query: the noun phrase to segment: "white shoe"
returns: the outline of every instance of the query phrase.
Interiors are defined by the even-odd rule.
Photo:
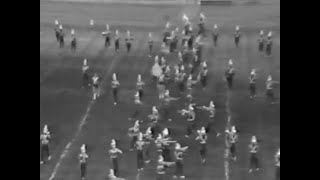
[[[250,168],[249,173],[252,173],[252,169],[251,170]]]
[[[169,122],[173,121],[171,120],[173,119],[168,119]]]
[[[44,162],[44,161],[40,161],[40,165],[45,163]]]
[[[51,160],[51,156],[49,156],[48,158],[49,162]]]
[[[177,177],[178,176],[174,175],[173,178],[176,179]]]
[[[180,176],[181,179],[185,179],[185,176]]]
[[[260,169],[261,168],[256,168],[255,171],[259,171]]]
[[[114,105],[117,105],[116,101],[115,103],[114,101]]]

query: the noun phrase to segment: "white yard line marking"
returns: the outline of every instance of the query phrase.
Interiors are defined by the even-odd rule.
[[[79,136],[83,128],[86,123],[90,113],[93,106],[96,101],[92,99],[87,107],[86,113],[85,114],[81,120],[78,126],[78,128],[76,132],[71,141],[67,144],[62,153],[57,163],[54,168],[53,172],[52,172],[50,177],[49,180],[53,180],[55,177],[60,167],[62,162],[69,152],[72,145]],[[103,85],[107,78],[110,74],[114,67],[117,61],[117,59],[121,56],[117,56],[116,54],[116,56],[112,61],[112,62],[107,71],[107,72],[103,78],[103,82],[101,85],[101,87],[103,87],[102,84]]]

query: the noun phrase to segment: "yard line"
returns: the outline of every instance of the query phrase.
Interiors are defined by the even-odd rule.
[[[52,172],[50,177],[49,180],[53,180],[55,177],[60,167],[62,162],[69,152],[71,147],[75,141],[76,140],[77,140],[83,128],[86,123],[89,116],[92,108],[96,101],[92,99],[87,107],[86,113],[85,113],[78,126],[78,128],[76,132],[71,141],[67,144],[62,153],[57,163],[54,168],[53,172]],[[104,85],[105,81],[108,77],[114,68],[118,59],[121,56],[116,55],[115,59],[114,57],[110,66],[108,66],[107,72],[103,78],[102,80],[101,87]]]
[[[230,173],[230,169],[229,160],[230,154],[227,144],[227,139],[225,139],[225,146],[226,144],[225,153],[224,169],[225,171],[225,180],[229,180],[230,176],[229,177]],[[226,109],[228,117],[227,122],[226,128],[228,128],[230,126],[231,122],[231,113],[230,102],[231,92],[228,88],[227,92]]]

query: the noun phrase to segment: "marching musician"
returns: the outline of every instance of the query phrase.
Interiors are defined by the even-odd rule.
[[[153,132],[154,130],[152,126],[151,126],[149,127],[148,127],[144,135],[143,135],[145,143],[144,145],[145,147],[145,156],[146,158],[145,163],[147,164],[151,162],[151,157],[150,153],[151,149],[151,143],[153,139],[154,141],[153,136],[154,132]]]
[[[153,123],[157,123],[159,119],[159,113],[155,105],[154,107],[153,105],[152,110],[152,114],[151,114],[148,116],[149,118]]]
[[[96,100],[100,95],[99,84],[100,84],[99,80],[100,82],[100,78],[99,78],[97,73],[96,72],[92,78],[93,90],[93,100]]]
[[[103,34],[102,35],[106,36],[105,37],[105,47],[108,48],[111,44],[111,33],[110,29],[109,24],[106,24],[106,31],[101,33]]]
[[[190,102],[192,99],[192,89],[193,85],[197,83],[198,81],[196,80],[195,82],[192,78],[192,74],[189,74],[189,76],[186,83],[187,91],[187,97],[189,100]]]
[[[170,94],[169,90],[165,90],[164,97],[163,96],[162,102],[163,106],[162,107],[164,111],[164,116],[163,116],[165,120],[171,121],[171,119],[169,117],[171,108],[170,110],[170,103],[171,101],[175,101],[179,99],[180,98],[175,98],[170,96]]]
[[[151,32],[148,34],[149,40],[148,39],[149,51],[149,57],[151,57],[153,50],[153,46],[154,42]]]
[[[87,87],[89,84],[89,80],[90,78],[88,73],[89,69],[89,67],[87,59],[84,59],[82,67],[82,87]]]
[[[142,171],[144,168],[144,146],[149,142],[144,141],[143,136],[144,135],[140,132],[139,132],[137,141],[136,141],[137,157],[137,168],[138,172]]]
[[[174,162],[168,162],[164,161],[164,159],[162,155],[159,155],[158,158],[158,160],[156,168],[157,176],[156,175],[156,180],[166,180],[165,177],[167,168],[174,165],[176,163]]]
[[[269,75],[266,82],[266,95],[267,101],[270,101],[272,105],[273,104],[275,103],[275,98],[273,88],[275,83],[276,84],[277,82],[272,80],[272,76],[270,75]]]
[[[139,98],[141,99],[143,96],[144,95],[143,90],[143,86],[146,84],[142,81],[141,74],[138,74],[137,79],[136,87],[138,92],[139,92]]]
[[[60,36],[59,38],[60,34],[59,29],[59,24],[58,20],[55,20],[55,25],[54,32],[55,30],[55,35],[57,42],[60,42]]]
[[[116,73],[113,73],[111,85],[113,94],[114,104],[115,105],[117,105],[118,101],[118,95],[117,97],[118,93],[118,88],[120,85],[119,80],[118,82]]]
[[[252,70],[249,77],[249,83],[250,99],[253,100],[255,98],[256,94],[256,84],[257,76],[256,71],[257,70],[253,69]]]
[[[266,40],[264,35],[264,31],[262,30],[261,30],[259,35],[258,42],[258,48],[259,52],[263,52],[264,50],[264,45]]]
[[[228,67],[225,73],[225,78],[227,82],[227,84],[229,89],[232,89],[233,84],[233,80],[235,73],[234,67],[233,66],[233,62],[231,58],[228,62]]]
[[[205,60],[202,65],[202,69],[200,73],[199,74],[199,79],[203,88],[203,90],[205,90],[207,85],[207,77],[208,73],[207,64]]]
[[[170,22],[167,22],[165,26],[164,35],[163,42],[165,46],[169,45],[166,43],[168,43],[168,39],[171,35],[170,28]]]
[[[203,13],[200,13],[200,21],[198,25],[199,26],[199,30],[198,35],[202,35],[205,36],[205,17]]]
[[[130,128],[129,129],[129,137],[131,137],[130,150],[131,151],[133,151],[133,149],[136,144],[136,142],[138,138],[138,136],[140,132],[140,124],[139,120],[136,120],[134,126]]]
[[[59,40],[60,48],[63,48],[64,46],[64,36],[63,27],[60,23],[59,28]]]
[[[268,34],[266,42],[266,54],[267,56],[271,56],[272,50],[273,41],[272,38],[272,32],[271,30]]]
[[[258,144],[256,136],[252,136],[251,143],[249,144],[250,160],[250,167],[249,172],[250,174],[253,170],[258,171],[259,169],[259,163],[258,159],[257,154],[259,150],[259,144]]]
[[[169,136],[169,132],[168,128],[164,128],[162,132],[162,136],[163,140],[162,149],[163,147],[162,155],[165,161],[171,161],[170,143],[168,142],[171,142],[171,138]]]
[[[184,65],[181,65],[179,71],[179,73],[177,75],[177,79],[178,87],[181,93],[182,92],[183,92],[185,88],[185,77],[186,75]]]
[[[71,50],[74,52],[76,50],[77,46],[77,42],[75,34],[75,30],[73,28],[71,31]]]
[[[275,156],[275,160],[276,172],[276,178],[274,179],[279,180],[280,180],[280,148],[279,148]]]
[[[43,131],[41,135],[40,134],[41,150],[40,152],[41,156],[40,164],[44,164],[46,160],[45,159],[46,157],[49,162],[51,159],[51,154],[50,156],[49,145],[50,139],[51,137],[49,129],[48,131],[48,127],[46,124],[43,128]]]
[[[120,39],[119,32],[117,29],[115,32],[115,51],[118,52],[119,52],[120,46]]]
[[[127,50],[127,53],[129,53],[131,49],[132,46],[132,42],[134,39],[130,32],[131,31],[127,31],[127,37],[125,38]]]
[[[217,24],[215,24],[213,28],[212,37],[213,35],[213,41],[215,48],[217,45],[217,43],[219,35],[218,28]]]
[[[206,163],[207,147],[206,148],[207,137],[208,139],[205,127],[202,127],[201,130],[199,130],[197,131],[198,135],[195,139],[200,141],[200,152],[201,160],[202,164]]]
[[[184,154],[188,148],[188,146],[186,147],[180,147],[182,146],[178,143],[177,142],[175,148],[174,152],[176,168],[176,170],[173,177],[174,179],[178,178],[183,179],[185,179],[183,168],[183,164],[184,164],[183,162]]]
[[[237,25],[235,29],[234,37],[234,41],[237,48],[239,45],[240,40],[241,36],[240,27]]]
[[[185,137],[187,137],[187,138],[193,133],[193,129],[195,125],[194,123],[195,119],[195,114],[193,106],[193,104],[189,104],[188,109],[182,109],[180,112],[182,116],[186,116],[187,118],[187,128]]]
[[[213,101],[210,101],[209,106],[203,106],[199,108],[202,109],[203,109],[209,112],[209,118],[212,119],[215,117],[215,106]]]
[[[115,177],[116,176],[120,175],[119,174],[119,170],[118,159],[119,154],[123,154],[122,150],[118,149],[116,143],[116,142],[113,138],[111,142],[110,146],[111,144],[111,150],[110,148],[109,153],[111,160],[112,164]]]
[[[231,159],[232,157],[233,161],[236,161],[237,160],[236,153],[236,143],[238,140],[238,136],[237,131],[235,126],[232,126],[230,132],[228,128],[226,131],[227,139],[228,146],[229,148],[229,152],[231,153]]]
[[[80,149],[81,153],[80,151],[79,157],[80,169],[81,180],[84,180],[86,176],[87,168],[87,160],[89,157],[87,153],[86,152],[86,146],[83,144]]]

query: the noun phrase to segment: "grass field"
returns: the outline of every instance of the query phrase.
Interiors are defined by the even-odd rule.
[[[223,131],[226,125],[227,88],[222,80],[224,68],[229,58],[234,59],[236,69],[235,86],[229,101],[233,121],[241,132],[238,147],[239,160],[234,164],[230,164],[230,180],[268,180],[273,179],[274,172],[273,157],[280,144],[280,104],[268,105],[263,98],[265,89],[264,84],[267,77],[270,73],[276,81],[280,81],[280,7],[278,3],[261,4],[254,6],[232,6],[228,7],[214,6],[201,7],[188,5],[158,6],[119,5],[53,2],[40,1],[40,131],[44,124],[48,124],[53,136],[51,144],[52,160],[47,164],[40,166],[40,180],[48,180],[52,176],[56,180],[78,180],[80,175],[77,156],[83,143],[88,144],[88,152],[90,156],[88,168],[88,180],[103,180],[111,166],[107,152],[111,139],[115,138],[120,140],[119,148],[125,151],[120,161],[121,177],[131,180],[148,180],[155,179],[155,164],[151,163],[137,179],[135,152],[129,152],[129,139],[127,135],[128,128],[132,126],[133,122],[128,121],[134,110],[132,97],[134,93],[137,74],[142,74],[143,79],[146,83],[143,111],[138,118],[145,119],[147,114],[151,114],[151,107],[158,104],[155,84],[151,82],[150,69],[154,61],[147,57],[147,33],[152,31],[157,40],[156,49],[160,48],[161,34],[165,23],[164,19],[168,17],[174,26],[182,27],[181,17],[184,12],[196,23],[198,19],[197,15],[202,11],[207,17],[207,23],[210,28],[215,22],[221,26],[221,35],[218,48],[213,48],[210,38],[206,39],[206,43],[203,54],[204,58],[208,62],[209,72],[209,81],[208,88],[205,92],[197,85],[194,95],[196,104],[207,105],[212,98],[215,102],[217,111],[215,128]],[[160,124],[172,128],[172,136],[191,148],[185,160],[185,171],[186,179],[195,180],[225,180],[224,153],[224,140],[209,134],[208,151],[208,163],[203,167],[199,159],[197,143],[183,137],[185,120],[177,114],[172,114],[172,122],[164,122]],[[119,29],[122,35],[128,28],[136,38],[133,47],[133,52],[127,54],[122,43],[121,53],[115,54],[113,45],[110,49],[104,49],[104,41],[101,35],[106,23],[110,24],[111,30]],[[103,93],[100,99],[94,102],[91,99],[91,91],[81,89],[81,66],[84,58],[88,59],[92,72],[98,72],[103,78]],[[262,140],[260,158],[263,170],[254,174],[248,174],[249,156],[247,146],[252,135],[256,135]],[[267,58],[257,52],[257,40],[258,34],[261,29],[274,31],[274,38],[273,57]],[[248,75],[251,69],[257,67],[259,76],[257,84],[260,98],[253,102],[248,99]],[[54,37],[53,25],[54,19],[59,19],[67,33],[65,49],[60,49]],[[118,74],[118,78],[121,84],[119,93],[120,101],[119,105],[114,107],[110,89],[111,74],[115,72]],[[233,30],[236,24],[241,25],[244,34],[239,48],[234,47],[232,36]],[[77,53],[71,54],[69,46],[70,38],[69,33],[71,28],[75,28],[79,43]],[[207,121],[207,113],[196,111],[200,126]],[[185,101],[182,99],[172,104],[172,110],[182,109]],[[169,64],[177,63],[176,53],[167,56]],[[168,87],[173,96],[179,96],[176,86],[172,84]],[[89,24],[89,19],[94,19],[96,25],[90,29]],[[280,99],[280,86],[276,90],[276,94]],[[170,180],[169,175],[166,180]],[[142,125],[143,129],[147,126]]]

